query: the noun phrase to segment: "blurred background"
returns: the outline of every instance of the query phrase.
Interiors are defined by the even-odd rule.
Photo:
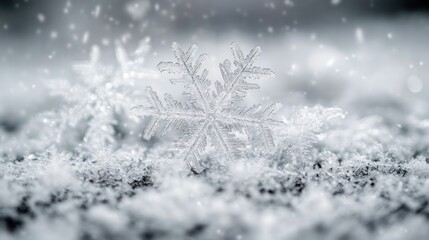
[[[89,58],[89,51],[94,44],[101,47],[103,62],[114,63],[114,48],[119,43],[131,53],[142,39],[150,38],[152,48],[144,67],[156,69],[157,62],[174,59],[169,49],[174,40],[186,47],[196,42],[202,51],[210,55],[207,66],[211,71],[211,78],[220,78],[217,67],[219,62],[230,56],[229,49],[230,42],[238,42],[247,52],[256,45],[261,45],[263,52],[260,65],[271,68],[277,75],[276,79],[270,82],[261,83],[262,90],[248,100],[257,102],[268,97],[283,103],[287,106],[312,105],[340,106],[348,113],[359,115],[378,114],[385,117],[410,114],[420,119],[429,118],[427,109],[429,66],[429,1],[419,0],[201,0],[41,0],[0,0],[0,125],[4,128],[13,127],[24,121],[29,115],[51,108],[53,104],[44,86],[44,81],[59,78],[69,78],[72,64]],[[168,92],[169,83],[166,79],[149,79],[140,85],[153,85]]]

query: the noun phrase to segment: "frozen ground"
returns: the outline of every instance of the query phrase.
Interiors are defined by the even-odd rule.
[[[114,128],[102,129],[93,138],[114,142],[107,149],[87,139],[88,122],[98,116],[93,110],[73,127],[67,126],[60,138],[57,131],[65,127],[58,123],[63,111],[76,105],[76,100],[59,98],[49,94],[53,78],[55,86],[59,79],[69,79],[73,86],[82,77],[71,72],[73,64],[89,58],[89,52],[58,55],[52,60],[44,53],[35,54],[21,64],[12,61],[20,53],[3,54],[0,69],[0,235],[1,239],[267,239],[429,239],[429,51],[427,42],[429,26],[425,17],[414,16],[390,19],[368,19],[357,24],[345,24],[334,27],[322,25],[317,29],[311,27],[284,33],[268,29],[263,36],[251,36],[231,31],[217,35],[203,32],[189,38],[185,33],[165,38],[163,42],[152,39],[153,46],[142,65],[150,74],[136,81],[135,86],[114,89],[115,94],[127,93],[128,100],[121,99],[117,110],[108,125]],[[148,121],[135,122],[129,118],[128,109],[143,101],[144,87],[150,85],[159,92],[169,92],[177,96],[182,89],[171,85],[165,77],[152,72],[159,61],[172,60],[169,44],[176,40],[186,47],[193,42],[210,55],[206,64],[212,79],[220,79],[218,63],[230,57],[229,42],[238,42],[247,51],[257,44],[262,47],[261,66],[271,68],[276,74],[276,79],[260,83],[262,89],[245,99],[247,103],[269,103],[275,100],[284,104],[277,117],[287,122],[286,126],[275,131],[276,149],[268,154],[261,153],[258,141],[248,146],[241,157],[225,163],[210,150],[204,157],[204,161],[214,164],[199,175],[193,174],[181,159],[173,159],[166,151],[175,136],[157,137],[149,142],[142,139],[140,134]],[[103,62],[114,65],[114,45],[102,46],[101,57]],[[135,41],[123,46],[130,55],[137,45]],[[0,42],[4,53],[12,43]]]

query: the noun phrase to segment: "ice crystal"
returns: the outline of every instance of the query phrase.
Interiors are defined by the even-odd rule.
[[[194,59],[198,48],[195,44],[185,52],[177,43],[173,43],[172,48],[177,62],[161,62],[157,68],[163,73],[168,73],[179,77],[170,79],[172,84],[183,84],[185,88],[184,94],[189,101],[184,103],[176,100],[169,94],[165,94],[164,104],[160,99],[157,93],[148,86],[146,90],[146,102],[142,105],[132,108],[133,113],[139,116],[152,118],[144,131],[144,138],[149,139],[153,136],[158,128],[162,128],[162,136],[174,129],[182,130],[184,134],[176,143],[173,149],[182,154],[189,168],[194,172],[199,173],[205,168],[201,162],[201,155],[206,149],[210,142],[216,151],[224,154],[229,159],[238,155],[245,144],[234,134],[237,132],[244,133],[250,138],[258,135],[262,138],[265,149],[271,150],[275,147],[271,129],[285,124],[272,118],[281,105],[279,103],[275,103],[265,108],[259,105],[248,107],[242,107],[238,105],[244,98],[249,90],[259,89],[259,85],[252,81],[257,80],[268,80],[273,78],[274,74],[270,69],[253,66],[261,53],[260,47],[254,48],[246,57],[237,44],[233,43],[231,48],[234,59],[233,65],[230,60],[225,60],[220,66],[223,82],[218,81],[214,82],[215,90],[211,89],[212,83],[207,77],[208,73],[207,69],[201,69],[206,58],[205,53]]]
[[[295,110],[288,118],[287,127],[279,134],[281,139],[279,143],[282,147],[278,148],[277,158],[282,161],[279,163],[289,162],[293,162],[305,164],[308,162],[312,162],[314,146],[322,136],[321,134],[325,128],[336,121],[345,117],[345,113],[339,108],[326,108],[319,106],[313,107],[303,107]]]
[[[73,83],[67,80],[55,81],[50,84],[51,94],[55,96],[61,96],[69,105],[60,112],[60,116],[58,120],[60,127],[59,141],[68,125],[75,128],[82,121],[86,122],[87,128],[83,137],[86,147],[97,151],[104,148],[112,146],[115,142],[115,126],[119,124],[117,116],[128,106],[133,103],[134,85],[136,80],[150,76],[154,76],[153,72],[142,67],[144,63],[145,57],[149,50],[149,40],[144,40],[132,56],[127,55],[121,45],[117,44],[116,53],[118,67],[108,66],[100,64],[100,51],[98,47],[94,47],[91,52],[90,60],[85,62],[74,65],[74,70],[80,77],[80,81]]]

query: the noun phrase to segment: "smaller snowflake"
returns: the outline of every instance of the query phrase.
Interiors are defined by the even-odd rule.
[[[198,47],[193,44],[186,53],[176,42],[172,46],[177,62],[162,62],[157,66],[161,72],[172,74],[179,77],[171,79],[172,84],[183,84],[185,88],[184,95],[190,100],[186,104],[173,99],[172,95],[166,94],[164,99],[165,103],[160,100],[157,93],[149,86],[146,90],[146,100],[144,104],[131,109],[134,114],[141,117],[152,117],[146,128],[144,134],[144,139],[150,139],[162,123],[162,136],[174,129],[182,130],[184,134],[176,143],[174,147],[175,152],[182,154],[189,168],[195,173],[199,173],[205,169],[201,161],[201,156],[207,149],[209,143],[215,148],[216,152],[222,153],[229,159],[239,155],[245,144],[237,137],[236,133],[244,133],[251,139],[256,136],[261,136],[266,150],[273,150],[274,144],[271,129],[275,127],[284,126],[283,122],[275,120],[272,118],[281,105],[277,102],[266,108],[256,105],[249,107],[243,107],[237,106],[244,98],[249,90],[259,89],[259,85],[247,81],[256,80],[266,80],[274,78],[274,74],[271,70],[254,66],[255,62],[261,53],[260,47],[255,47],[246,57],[236,43],[232,44],[231,48],[234,58],[234,68],[230,60],[225,60],[220,67],[224,82],[214,82],[215,90],[211,89],[211,81],[207,79],[208,71],[205,69],[201,71],[203,63],[206,58],[205,53],[194,60]]]
[[[116,58],[119,66],[106,66],[100,63],[100,49],[96,46],[93,47],[90,56],[90,60],[74,65],[73,69],[78,75],[78,81],[62,80],[50,82],[49,87],[52,95],[62,97],[68,104],[60,113],[57,121],[59,126],[59,133],[58,140],[63,140],[63,134],[68,126],[75,127],[81,122],[85,122],[87,127],[83,140],[86,146],[93,150],[98,151],[111,147],[115,144],[115,126],[119,125],[118,117],[130,104],[134,104],[133,95],[136,95],[135,86],[135,81],[154,75],[151,70],[142,67],[146,56],[150,48],[149,40],[145,40],[140,43],[139,48],[130,56],[127,55],[121,45],[117,43],[116,52]]]

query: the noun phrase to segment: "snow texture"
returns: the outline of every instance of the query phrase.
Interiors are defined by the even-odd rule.
[[[211,91],[211,81],[207,79],[208,69],[201,70],[207,56],[204,54],[195,59],[198,47],[194,44],[185,52],[178,43],[173,43],[172,48],[177,62],[162,62],[157,66],[161,72],[172,74],[178,77],[170,79],[173,84],[183,84],[185,89],[183,94],[188,97],[188,101],[183,103],[173,99],[172,95],[166,94],[164,99],[166,104],[161,101],[157,93],[150,86],[146,90],[146,104],[135,107],[131,110],[137,115],[143,117],[150,116],[151,120],[145,129],[144,138],[148,140],[153,136],[161,123],[165,122],[162,133],[164,135],[174,129],[183,129],[183,135],[173,148],[177,151],[182,151],[184,159],[191,170],[200,174],[205,168],[201,163],[201,155],[205,150],[210,139],[217,153],[222,152],[227,159],[237,157],[245,146],[232,131],[243,132],[248,136],[261,136],[266,150],[270,151],[274,149],[274,140],[271,132],[274,127],[282,127],[285,123],[272,119],[273,115],[277,112],[281,105],[276,103],[266,108],[256,105],[249,107],[241,107],[236,105],[243,100],[249,90],[259,89],[259,85],[250,81],[258,80],[262,81],[273,79],[274,73],[266,68],[261,68],[254,65],[261,53],[261,48],[255,47],[246,57],[237,44],[233,43],[231,48],[234,59],[234,69],[230,60],[225,60],[220,66],[224,82],[215,81],[216,91]]]

